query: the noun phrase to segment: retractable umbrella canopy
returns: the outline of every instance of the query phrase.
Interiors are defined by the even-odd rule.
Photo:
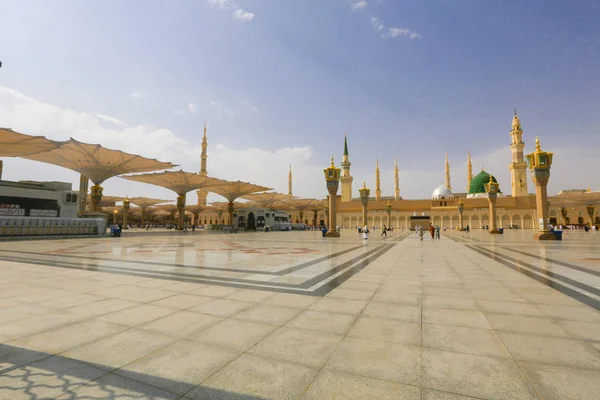
[[[273,192],[264,192],[262,193],[253,193],[241,196],[241,198],[248,200],[254,203],[259,207],[267,207],[275,203],[292,199],[291,195],[284,194]]]
[[[135,197],[133,198],[129,198],[128,200],[133,204],[137,206],[141,209],[145,209],[151,206],[163,203],[167,203],[171,200],[166,200],[144,197]]]
[[[33,136],[20,133],[8,128],[0,128],[0,157],[20,157],[28,155],[48,151],[60,147],[63,142],[54,141],[42,136]]]
[[[288,201],[286,201],[286,204],[290,205],[290,206],[299,211],[303,211],[320,205],[322,201],[315,199],[292,199]]]
[[[122,176],[121,178],[134,181],[151,184],[163,187],[173,191],[179,196],[183,196],[187,193],[193,190],[205,188],[209,190],[212,186],[223,185],[226,181],[220,179],[194,173],[186,172],[181,170],[179,171],[164,171],[164,172]]]
[[[237,181],[223,181],[221,185],[214,186],[208,189],[209,191],[220,195],[224,197],[231,203],[238,198],[254,193],[272,190],[272,189],[267,187],[245,182]]]
[[[173,191],[178,195],[177,202],[177,209],[179,210],[178,225],[178,230],[183,230],[184,220],[184,211],[186,199],[185,194],[193,190],[200,189],[210,190],[214,186],[221,185],[228,181],[195,173],[191,173],[180,170],[175,172],[165,171],[164,172],[122,176],[123,179],[156,185],[166,188]]]
[[[62,142],[60,147],[44,152],[26,155],[21,157],[60,166],[78,172],[87,177],[98,186],[109,178],[129,173],[147,172],[172,168],[177,166],[169,162],[164,162],[116,150],[108,149],[98,144],[91,144],[83,143],[71,138],[68,142]]]
[[[106,196],[103,196],[101,200],[98,202],[98,206],[101,207],[115,206],[116,204],[114,203],[121,201],[125,199],[124,197]],[[91,197],[89,194],[86,201],[88,205],[89,204],[91,203]]]

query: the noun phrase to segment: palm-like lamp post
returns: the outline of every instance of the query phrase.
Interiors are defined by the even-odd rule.
[[[590,220],[590,228],[591,230],[594,222],[595,208],[592,204],[588,204],[587,206],[586,204],[586,210]]]
[[[325,236],[328,237],[340,237],[340,233],[336,229],[336,199],[337,193],[339,186],[339,181],[341,170],[340,168],[336,168],[334,163],[334,159],[332,156],[331,160],[331,164],[328,168],[324,169],[324,173],[326,182],[327,189],[329,194],[329,227],[328,231]]]
[[[385,207],[386,209],[388,220],[388,229],[389,229],[391,221],[391,218],[392,206],[389,200],[388,201]]]
[[[539,231],[534,234],[534,239],[539,240],[555,240],[556,236],[548,231],[548,210],[549,206],[547,194],[547,186],[550,175],[550,170],[552,163],[553,153],[547,152],[541,150],[540,142],[538,137],[536,137],[536,151],[527,155],[527,161],[532,174],[533,180],[536,187],[536,205],[539,222]]]
[[[130,201],[127,197],[126,199],[124,199],[122,203],[123,213],[123,229],[129,229],[127,228],[128,220],[128,215],[130,207]]]
[[[464,230],[463,224],[463,220],[464,204],[462,200],[463,199],[459,199],[457,206],[457,207],[459,214],[459,230],[462,231]]]
[[[362,205],[362,212],[363,226],[367,226],[367,220],[368,202],[370,194],[370,190],[366,186],[366,182],[363,182],[363,188],[359,189],[360,200]]]
[[[503,233],[497,229],[496,216],[496,203],[497,195],[499,191],[499,184],[493,181],[492,175],[490,175],[490,179],[488,183],[484,185],[486,191],[488,195],[490,224],[489,234],[498,234]]]

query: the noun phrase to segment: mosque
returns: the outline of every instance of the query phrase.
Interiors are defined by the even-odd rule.
[[[409,229],[418,224],[425,225],[432,224],[449,229],[455,229],[459,227],[458,201],[463,203],[463,226],[468,226],[472,229],[478,229],[490,225],[488,200],[484,185],[491,180],[498,183],[495,177],[482,169],[477,175],[473,176],[470,154],[467,153],[467,192],[453,192],[450,177],[450,166],[447,154],[445,164],[445,184],[437,186],[433,191],[430,199],[403,199],[400,194],[398,164],[396,159],[394,167],[394,195],[387,197],[382,196],[379,163],[376,161],[374,197],[369,198],[367,226],[377,228],[388,224],[388,205],[392,205],[389,217],[389,226],[395,229]],[[520,120],[515,110],[512,122],[510,150],[512,157],[509,167],[511,174],[511,195],[502,192],[498,194],[496,205],[498,228],[507,228],[532,229],[536,227],[537,215],[535,194],[529,192],[527,176],[528,170],[524,152],[523,132]],[[362,227],[365,223],[362,218],[362,207],[357,191],[353,192],[353,180],[347,138],[344,138],[344,149],[342,157],[340,183],[341,192],[336,197],[337,225],[344,228]],[[585,204],[573,205],[567,208],[556,204],[551,204],[550,215],[550,223],[555,225],[564,221],[566,215],[574,225],[587,223],[587,214]],[[314,223],[312,212],[302,213],[302,218],[299,211],[288,211],[291,222],[310,224]],[[205,125],[202,146],[200,174],[207,175],[207,134]],[[200,214],[197,223],[204,224],[218,223],[217,212],[209,209]],[[207,205],[207,191],[197,190],[198,205]],[[326,210],[321,210],[318,214],[316,224],[323,225],[327,222]],[[288,174],[288,195],[292,196],[292,173],[291,168]]]
[[[445,165],[445,183],[434,189],[430,199],[414,200],[403,199],[400,195],[397,159],[394,168],[394,197],[382,197],[381,188],[379,162],[376,163],[374,197],[369,198],[366,226],[378,228],[385,224],[395,229],[401,228],[409,229],[418,224],[432,224],[451,229],[459,228],[458,201],[463,203],[463,226],[468,226],[472,229],[478,229],[490,225],[488,199],[484,185],[491,180],[498,183],[495,177],[484,170],[473,176],[470,154],[468,154],[467,171],[468,193],[453,192],[450,180],[450,167],[447,154]],[[533,222],[538,220],[535,194],[528,191],[527,173],[528,169],[524,153],[523,131],[520,120],[515,110],[512,122],[510,151],[512,158],[509,168],[511,172],[511,195],[499,193],[496,202],[498,228],[511,228],[532,229],[538,225]],[[362,219],[362,206],[359,198],[353,196],[353,180],[350,169],[351,165],[349,156],[347,139],[345,138],[341,167],[342,171],[340,179],[341,194],[336,198],[337,225],[346,228],[364,227],[365,223]],[[567,209],[551,202],[550,223],[555,225],[570,217],[571,224],[583,224],[587,222],[587,214],[585,204],[573,205]],[[318,222],[323,223],[326,219],[324,213],[320,213]],[[392,206],[388,221],[388,210]],[[593,222],[598,223],[596,216]],[[298,216],[292,216],[294,221]]]

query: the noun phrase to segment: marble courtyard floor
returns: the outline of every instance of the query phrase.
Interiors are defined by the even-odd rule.
[[[319,232],[287,232],[232,234],[140,234],[114,238],[0,242],[0,399],[306,399],[412,399],[435,400],[484,399],[599,399],[600,391],[600,233],[566,232],[562,242],[534,243],[531,231],[509,230],[503,236],[492,236],[484,232],[445,232],[441,240],[419,240],[414,233],[395,232],[384,240],[375,232],[366,243],[353,231],[345,231],[340,239],[322,239]]]

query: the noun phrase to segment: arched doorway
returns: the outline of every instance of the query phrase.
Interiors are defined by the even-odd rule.
[[[247,217],[246,230],[256,230],[256,226],[255,219],[253,212],[250,212]]]

